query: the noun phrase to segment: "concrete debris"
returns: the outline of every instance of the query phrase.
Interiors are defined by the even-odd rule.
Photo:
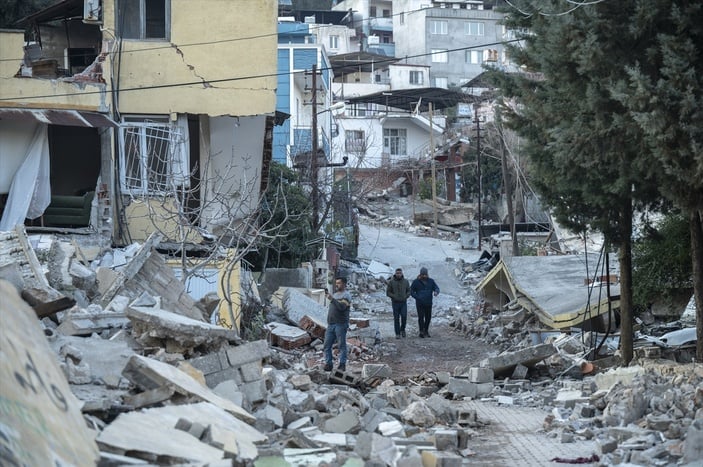
[[[9,245],[17,251],[14,262],[0,262],[0,284],[1,346],[0,453],[17,465],[71,465],[237,465],[466,466],[488,424],[469,403],[543,410],[543,434],[569,446],[588,439],[596,448],[600,464],[668,465],[700,463],[703,458],[703,370],[699,365],[644,358],[623,369],[608,343],[602,346],[609,355],[596,354],[593,342],[609,342],[603,331],[545,329],[543,321],[519,296],[493,311],[474,297],[457,299],[448,320],[456,332],[494,347],[495,354],[449,370],[428,368],[424,373],[401,381],[383,361],[385,345],[373,316],[388,307],[383,291],[393,269],[381,263],[346,265],[355,305],[348,334],[349,364],[345,371],[322,372],[322,340],[326,326],[326,305],[322,289],[310,289],[313,271],[309,268],[270,274],[261,290],[281,320],[266,323],[261,339],[245,342],[235,332],[206,321],[210,304],[200,309],[154,248],[157,238],[101,255],[89,264],[72,244],[50,244],[51,267],[43,268],[22,232],[0,233],[0,252]],[[76,303],[67,308],[54,310],[39,319],[18,293],[51,286]],[[473,287],[498,263],[490,252],[474,264],[451,260],[462,287]],[[690,330],[643,337],[645,345],[677,353],[690,345]],[[419,230],[401,219],[386,219],[382,222]],[[35,291],[21,295],[29,302]]]

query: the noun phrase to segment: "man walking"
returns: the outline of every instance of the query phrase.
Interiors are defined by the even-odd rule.
[[[349,318],[351,302],[351,295],[346,289],[346,278],[337,278],[335,281],[335,290],[333,294],[327,293],[327,297],[330,301],[328,309],[327,322],[327,327],[324,340],[324,352],[326,363],[323,371],[331,371],[333,368],[333,357],[332,348],[336,340],[339,350],[339,364],[338,368],[341,372],[346,370],[347,350],[346,336],[349,325]]]
[[[421,267],[419,276],[412,282],[411,289],[411,296],[415,299],[418,317],[419,333],[420,338],[430,337],[429,332],[429,326],[431,318],[433,297],[438,295],[440,291],[439,287],[433,279],[429,277],[427,268]]]
[[[395,337],[397,339],[407,337],[405,332],[407,317],[407,300],[410,296],[410,286],[409,282],[404,276],[401,268],[396,268],[395,273],[389,281],[386,288],[386,295],[391,299],[394,323]]]

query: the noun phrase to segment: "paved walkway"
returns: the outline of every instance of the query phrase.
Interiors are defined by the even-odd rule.
[[[558,438],[552,438],[540,431],[547,413],[539,409],[499,405],[493,402],[467,401],[465,407],[476,411],[479,420],[491,424],[477,430],[477,436],[469,440],[468,447],[477,454],[465,460],[463,465],[494,466],[566,466],[571,464],[550,461],[555,458],[574,459],[579,457],[588,458],[596,452],[595,443],[591,441],[578,441],[571,443],[561,443]]]

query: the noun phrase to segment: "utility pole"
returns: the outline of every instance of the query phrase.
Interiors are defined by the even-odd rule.
[[[481,152],[480,143],[480,124],[478,112],[478,103],[474,104],[476,127],[476,133],[477,167],[478,190],[477,203],[477,218],[478,222],[477,235],[477,250],[481,250],[482,247],[481,242],[481,206],[482,184],[481,167],[480,150]]]
[[[315,234],[318,228],[319,215],[318,158],[318,140],[317,117],[317,64],[312,64],[312,94],[311,98],[312,114],[312,127],[311,132],[312,142],[311,151],[312,149],[311,162],[311,176],[312,216],[312,227]]]
[[[433,235],[437,237],[437,230],[438,218],[436,192],[436,173],[434,152],[433,131],[433,109],[432,102],[428,102],[429,114],[430,140],[431,172],[432,177],[431,180],[432,184],[433,216]]]

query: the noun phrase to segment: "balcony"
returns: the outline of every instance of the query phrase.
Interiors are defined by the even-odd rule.
[[[380,31],[389,32],[393,30],[393,23],[392,18],[388,17],[382,17],[380,18],[370,18],[369,23],[369,29],[372,31]]]

